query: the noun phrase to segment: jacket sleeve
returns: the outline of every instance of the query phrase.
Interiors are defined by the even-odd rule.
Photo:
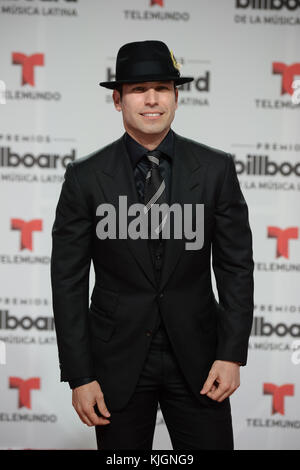
[[[212,264],[216,280],[219,299],[217,310],[218,339],[217,354],[216,359],[240,362],[242,366],[247,363],[248,344],[253,318],[253,270],[254,266],[252,252],[252,236],[248,219],[248,208],[240,188],[232,156],[228,153],[225,172],[215,211],[215,229],[212,246]]]
[[[82,193],[76,175],[73,163],[69,163],[65,172],[65,176],[56,210],[56,214],[52,232],[51,276],[53,308],[61,373],[61,381],[66,381],[82,377],[90,377],[94,375],[90,348],[88,318],[89,288],[89,273],[91,261],[92,226],[92,218],[86,201]]]
[[[68,381],[69,383],[70,388],[73,389],[80,386],[85,385],[92,382],[93,381],[97,379],[94,377],[82,377],[84,378],[79,378],[70,380]]]

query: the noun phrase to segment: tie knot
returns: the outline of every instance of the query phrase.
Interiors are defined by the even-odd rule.
[[[160,159],[162,154],[161,151],[157,150],[152,150],[154,151],[149,151],[146,153],[146,157],[151,166],[151,168],[158,168],[159,166]]]

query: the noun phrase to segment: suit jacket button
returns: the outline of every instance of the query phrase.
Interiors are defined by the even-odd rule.
[[[152,335],[152,331],[151,330],[147,330],[146,333],[147,336],[151,336]]]
[[[163,292],[158,295],[160,296],[158,297],[163,298],[164,294]]]

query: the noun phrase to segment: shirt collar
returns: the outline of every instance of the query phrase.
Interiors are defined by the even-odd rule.
[[[127,150],[130,157],[131,163],[134,169],[139,161],[148,150],[140,144],[134,139],[126,132],[124,135],[124,139]],[[173,158],[174,138],[174,134],[171,128],[167,135],[155,150],[159,150],[172,159]]]

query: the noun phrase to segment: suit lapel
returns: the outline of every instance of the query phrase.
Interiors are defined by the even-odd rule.
[[[174,133],[175,137],[174,154],[172,165],[170,206],[174,203],[181,204],[183,213],[183,204],[194,204],[199,203],[206,164],[199,161],[192,152],[191,146],[186,144],[185,139]],[[123,138],[120,138],[115,144],[112,152],[106,162],[105,166],[97,171],[100,184],[105,196],[106,200],[116,208],[119,208],[119,195],[127,196],[127,208],[131,205],[139,202],[132,168],[130,160]],[[128,237],[124,240],[127,244],[132,254],[147,277],[156,289],[157,284],[148,243],[148,240],[139,238],[135,240]],[[159,289],[163,289],[176,266],[184,249],[186,240],[170,238],[165,240],[165,249]],[[128,224],[135,216],[128,216]]]
[[[174,157],[172,166],[171,187],[170,206],[175,203],[179,204],[183,213],[184,204],[193,204],[200,203],[201,199],[201,193],[203,188],[204,176],[206,168],[206,163],[199,161],[192,152],[192,146],[187,144],[185,139],[175,133]],[[161,274],[159,289],[163,289],[175,268],[185,247],[186,240],[183,235],[181,239],[170,238],[165,240],[165,246],[163,264]]]
[[[119,196],[127,196],[127,208],[133,204],[140,203],[138,196],[130,159],[122,137],[115,144],[115,149],[107,160],[106,168],[99,170],[99,181],[104,193],[106,200],[117,208],[119,207]],[[148,240],[139,238],[135,240],[128,237],[124,240],[128,245],[129,249],[143,271],[151,283],[155,286],[157,285],[155,277],[154,269],[148,244]],[[128,216],[128,224],[135,217],[133,216]]]

